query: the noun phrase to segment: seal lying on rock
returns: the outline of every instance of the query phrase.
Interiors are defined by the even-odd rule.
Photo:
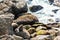
[[[20,24],[32,24],[36,22],[38,22],[38,20],[36,16],[30,14],[26,14],[26,15],[19,16],[16,20],[14,20],[15,23]]]

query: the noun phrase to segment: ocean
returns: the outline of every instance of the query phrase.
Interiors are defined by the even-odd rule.
[[[36,16],[38,18],[39,22],[46,24],[50,23],[54,23],[58,22],[59,24],[60,20],[60,7],[53,5],[55,3],[51,4],[50,3],[48,0],[27,0],[28,9],[28,13],[32,13],[31,14]],[[43,7],[42,9],[35,12],[32,12],[30,9],[30,7],[34,6],[38,6],[39,5]],[[37,10],[37,9],[36,8],[36,10]]]

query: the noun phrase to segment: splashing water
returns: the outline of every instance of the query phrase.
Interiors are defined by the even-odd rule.
[[[60,22],[60,18],[59,18],[60,17],[60,8],[56,6],[55,6],[53,4],[51,6],[48,0],[27,0],[27,5],[28,5],[28,13],[32,13],[32,15],[35,15],[38,18],[39,22],[42,22],[42,23],[47,24],[47,23],[54,23],[57,22],[57,21]],[[29,7],[34,6],[34,5],[39,5],[43,7],[43,9],[36,12],[32,12],[30,11]],[[56,13],[51,10],[57,10],[58,9],[58,11]],[[58,20],[56,21],[56,20]]]

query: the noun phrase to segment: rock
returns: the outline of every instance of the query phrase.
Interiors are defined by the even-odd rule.
[[[12,13],[15,15],[15,19],[20,16],[22,15],[20,14],[27,12],[28,11],[27,4],[25,0],[13,0],[12,2],[14,3],[11,8],[12,9]]]
[[[41,26],[47,27],[47,25],[42,23],[36,22],[34,22],[36,23],[31,26],[36,28],[38,27]]]
[[[58,13],[56,12],[60,9],[51,10],[55,13]]]
[[[32,12],[36,12],[42,9],[43,9],[43,7],[39,5],[35,5],[31,7],[30,8],[31,13]]]
[[[2,35],[4,36],[0,36],[0,40],[15,40],[13,36],[9,35]]]
[[[47,24],[47,27],[53,27],[58,28],[58,23],[51,23]]]
[[[12,23],[12,27],[15,27],[13,28],[18,27],[18,24],[16,23]]]
[[[23,40],[23,38],[19,36],[13,35],[14,39],[17,40]]]
[[[18,24],[32,24],[36,22],[38,22],[38,20],[36,16],[32,15],[28,14],[30,15],[27,15],[19,16],[19,18],[17,18],[14,22]]]
[[[36,27],[35,28],[42,25],[43,24],[33,24],[32,27]]]
[[[54,0],[54,5],[55,5],[60,7],[60,0]]]
[[[20,26],[16,29],[14,30],[16,31],[15,34],[24,38],[25,39],[29,39],[30,37],[30,35],[28,31],[21,26]]]
[[[38,34],[35,33],[31,34],[31,36],[32,38],[38,36],[36,35]]]
[[[23,27],[27,30],[32,27],[30,26],[32,25],[24,25]]]
[[[58,31],[51,29],[53,30],[48,30],[47,32],[51,35],[56,36],[58,32]]]
[[[28,31],[30,34],[34,33],[36,31],[35,28],[29,28]]]
[[[14,16],[10,14],[3,14],[5,15],[0,15],[0,35],[11,34],[13,33],[12,30],[13,32],[11,24],[13,20]]]
[[[40,30],[35,33],[38,35],[43,35],[47,34],[47,30]]]
[[[25,0],[3,0],[0,4],[0,10],[2,10],[4,12],[9,12],[15,15],[15,19],[21,15],[23,13],[27,12],[28,8],[27,9],[27,4]]]
[[[58,36],[53,39],[55,40],[60,40],[60,36]]]
[[[23,40],[23,38],[19,36],[13,35],[2,35],[4,36],[0,36],[0,40]]]
[[[43,26],[40,26],[36,28],[36,31],[42,30],[46,30],[47,28]]]
[[[54,0],[49,0],[49,3],[52,4],[54,3]]]
[[[0,3],[0,10],[2,10],[7,7],[8,7],[6,4],[2,3]]]
[[[29,39],[32,40],[53,40],[52,36],[48,35],[41,35],[37,36],[33,38]]]

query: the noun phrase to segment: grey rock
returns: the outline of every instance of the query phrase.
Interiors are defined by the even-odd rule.
[[[33,38],[30,39],[32,40],[52,40],[52,36],[48,35],[41,35],[37,36]]]
[[[23,40],[23,38],[19,36],[13,35],[14,39],[17,40]]]
[[[1,37],[0,35],[0,40],[15,40],[13,36],[9,35],[2,35]]]
[[[26,39],[29,39],[30,37],[30,35],[28,31],[22,27],[20,25],[20,29],[19,27],[16,29],[14,30],[16,31],[15,34],[22,37]]]
[[[60,36],[58,36],[53,39],[55,40],[60,40]]]
[[[11,24],[13,20],[14,16],[11,14],[2,14],[4,15],[0,15],[0,35],[11,34],[12,34],[12,28]]]

